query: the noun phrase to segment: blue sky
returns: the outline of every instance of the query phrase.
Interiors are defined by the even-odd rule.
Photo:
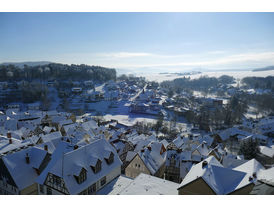
[[[274,65],[274,13],[0,13],[0,62],[41,61],[50,61],[71,64],[81,64],[98,65],[138,72],[144,72],[181,71],[193,69],[235,69],[247,69]]]

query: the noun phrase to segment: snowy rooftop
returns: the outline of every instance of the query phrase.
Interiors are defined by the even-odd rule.
[[[254,174],[252,173],[257,173],[259,170],[264,169],[265,169],[256,159],[252,159],[248,161],[239,166],[234,168],[234,170],[236,170],[244,172],[250,175]]]
[[[156,147],[156,143],[154,141],[155,147],[151,146],[149,147],[152,149],[146,148],[145,147],[144,151],[139,151],[138,154],[143,161],[146,166],[152,175],[156,173],[163,164],[165,164],[166,158],[166,152],[160,154],[160,149],[157,145]],[[163,145],[160,143],[159,143],[159,144]]]
[[[17,149],[21,149],[28,146],[28,145],[32,143],[26,141],[24,142],[21,141],[13,138],[11,138],[12,142],[10,143],[8,138],[1,136],[0,137],[0,155]]]
[[[181,184],[180,184],[179,188],[183,187],[199,178],[202,178],[215,193],[223,195],[224,194],[228,194],[245,186],[253,182],[245,178],[248,175],[244,172],[242,172],[235,170],[225,168],[217,161],[215,157],[212,156],[208,157],[208,158],[196,165],[192,166],[189,172],[185,177]],[[203,162],[207,162],[207,164],[203,166]]]
[[[128,186],[133,182],[133,179],[126,176],[120,175],[120,176],[116,178],[109,183],[95,194],[99,195],[116,195],[120,193]]]
[[[44,174],[41,174],[41,177],[37,179],[37,182],[43,184],[48,173],[51,173],[55,175],[63,178],[66,186],[70,194],[77,194],[109,173],[114,169],[122,165],[122,163],[117,154],[114,148],[104,139],[99,139],[87,145],[63,154],[63,150],[68,146],[65,145],[59,149],[57,148],[55,152],[52,156],[52,160],[47,167]],[[83,168],[87,171],[87,179],[83,183],[79,185],[75,180],[74,175],[78,175],[79,171]],[[95,175],[90,166],[94,166],[98,159],[102,162],[102,170]],[[112,164],[108,165],[104,159],[108,157],[112,151],[114,155],[114,161]]]
[[[117,194],[124,195],[177,195],[178,193],[177,189],[179,185],[179,184],[169,181],[156,177],[141,173],[141,174],[134,179],[127,187]]]
[[[222,140],[227,140],[230,136],[239,135],[244,138],[245,137],[252,135],[251,133],[241,130],[236,127],[231,127],[233,128],[230,128],[220,132],[219,135],[220,136]]]
[[[274,148],[270,147],[263,146],[259,146],[260,151],[262,154],[271,158],[274,158]]]
[[[257,179],[270,185],[274,186],[274,167],[264,170],[261,170],[258,172]]]
[[[11,154],[9,154],[3,157],[3,160],[12,177],[19,189],[20,190],[25,188],[33,184],[38,176],[34,168],[39,169],[39,168],[47,153],[46,151],[35,147],[31,147]],[[26,156],[27,152],[31,163],[27,164],[26,161]]]

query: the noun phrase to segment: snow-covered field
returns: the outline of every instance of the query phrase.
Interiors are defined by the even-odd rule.
[[[199,74],[189,75],[185,75],[167,74],[151,73],[145,74],[141,74],[137,76],[142,76],[146,78],[146,79],[150,81],[154,81],[161,82],[167,80],[172,80],[178,78],[186,77],[190,77],[192,79],[198,78],[206,75],[210,77],[219,77],[223,75],[227,75],[232,76],[236,79],[241,79],[245,77],[257,76],[258,77],[274,76],[274,70],[269,70],[271,71],[262,71],[258,72],[248,71],[225,71],[203,72]]]

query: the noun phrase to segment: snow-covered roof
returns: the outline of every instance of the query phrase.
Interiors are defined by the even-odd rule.
[[[239,166],[243,164],[249,160],[242,160],[232,157],[228,156],[224,156],[222,160],[222,165],[227,168],[234,168]]]
[[[55,129],[56,128],[52,127],[45,126],[43,129],[43,131],[47,134],[51,132],[52,130],[55,131]]]
[[[48,142],[54,140],[52,139],[57,139],[63,136],[62,135],[60,132],[61,131],[55,131],[57,132],[53,132],[45,135],[41,135],[41,140],[42,138],[43,142]]]
[[[64,119],[66,120],[59,121],[58,124],[62,126],[65,125],[73,124],[73,123],[71,119]]]
[[[151,149],[147,148],[146,147],[143,151],[139,151],[138,154],[143,161],[146,166],[152,175],[154,175],[159,169],[164,163],[165,165],[166,156],[166,152],[165,152],[162,154],[160,154],[160,150],[157,149],[159,148],[153,147],[155,148],[151,147]]]
[[[203,142],[196,148],[199,153],[204,157],[207,157],[209,152],[209,150],[207,146],[206,142]]]
[[[218,162],[214,156],[211,156],[197,164],[192,166],[189,172],[185,177],[179,187],[179,188],[183,187],[199,178],[202,178],[215,193],[221,195],[228,194],[245,186],[251,183],[252,182],[245,178],[248,175],[244,172],[243,172],[226,168],[225,168]]]
[[[28,146],[31,143],[29,142],[23,142],[19,140],[12,138],[11,139],[12,143],[10,143],[8,138],[1,136],[0,137],[0,155],[14,150]]]
[[[35,180],[38,176],[34,168],[39,169],[39,168],[47,153],[46,151],[39,148],[33,147],[29,147],[29,148],[3,156],[3,161],[16,184],[19,190],[21,190],[35,183]],[[27,164],[26,162],[26,158],[27,152],[31,163]]]
[[[236,127],[232,127],[232,128],[227,129],[220,132],[219,135],[220,136],[222,140],[226,140],[231,136],[238,135],[243,138],[248,136],[252,134],[251,133],[241,130]]]
[[[81,125],[84,129],[88,131],[88,130],[97,128],[98,126],[96,122],[97,121],[91,120],[88,121],[81,124],[83,125]]]
[[[257,173],[259,170],[264,169],[265,169],[256,159],[252,159],[248,161],[239,166],[234,168],[234,170],[236,170],[244,172],[250,175],[254,174],[252,173]]]
[[[178,135],[176,139],[173,140],[173,143],[177,146],[175,147],[181,148],[181,147],[185,142],[184,138]]]
[[[49,163],[48,168],[42,178],[40,178],[36,181],[43,183],[48,173],[51,173],[59,177],[63,177],[66,187],[70,194],[78,194],[89,186],[108,174],[113,170],[122,165],[122,163],[117,154],[114,148],[104,139],[99,139],[87,145],[66,153],[62,155],[63,151],[58,155],[54,159],[54,153],[52,157],[53,164]],[[78,184],[74,176],[78,173],[80,168],[85,168],[87,172],[87,178],[82,184]],[[95,175],[90,166],[93,165],[96,159],[102,161],[101,170],[97,173]],[[114,154],[114,160],[112,164],[108,165],[104,159],[109,156],[111,152]]]
[[[133,151],[129,151],[127,152],[126,161],[130,162],[137,154],[137,153]]]
[[[259,170],[258,175],[257,173],[257,178],[258,180],[270,185],[274,186],[274,167],[264,170]]]
[[[260,151],[262,154],[271,158],[274,158],[274,148],[265,146],[259,146]]]
[[[126,187],[120,192],[117,194],[124,195],[177,195],[178,193],[177,189],[179,184],[166,180],[153,176],[141,173]]]
[[[116,195],[122,192],[127,186],[133,182],[133,179],[123,175],[120,175],[120,176],[116,178],[109,183],[104,187],[95,194],[97,195]]]
[[[164,145],[164,146],[167,150],[168,143],[169,144],[166,139],[164,139],[160,142]]]

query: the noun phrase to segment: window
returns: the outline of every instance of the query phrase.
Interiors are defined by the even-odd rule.
[[[77,183],[80,184],[86,180],[87,178],[87,176],[86,171],[83,167],[79,175],[80,176],[75,176]]]
[[[96,163],[95,167],[91,166],[92,169],[95,174],[99,172],[100,170],[101,172],[101,160],[98,159],[97,163]]]
[[[106,176],[104,177],[100,180],[101,186],[103,186],[106,182]]]
[[[47,188],[47,195],[52,195],[52,189],[48,187]]]
[[[88,194],[90,195],[95,193],[96,191],[96,183],[95,183],[89,187],[88,188]]]
[[[111,152],[108,159],[105,159],[107,163],[108,164],[112,164],[114,160],[114,156],[113,152]]]
[[[44,186],[40,184],[39,186],[40,190],[40,193],[44,193]]]

